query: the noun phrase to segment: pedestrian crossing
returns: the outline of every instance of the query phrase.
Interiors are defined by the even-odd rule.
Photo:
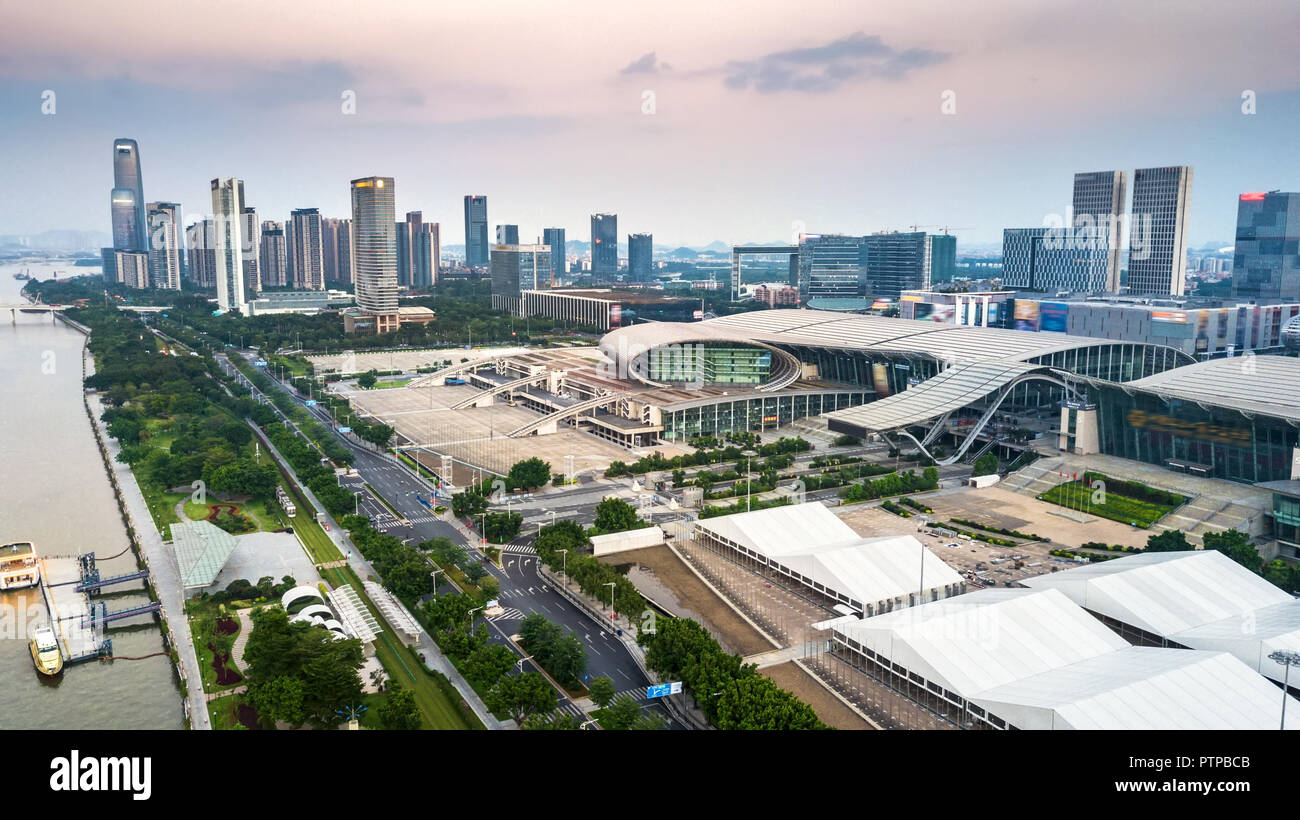
[[[507,606],[502,614],[491,616],[486,619],[493,622],[502,621],[521,620],[525,617],[525,613],[518,609]]]
[[[569,700],[565,700],[552,714],[557,716],[560,715],[566,715],[574,717],[581,721],[586,721],[587,717],[584,712]]]
[[[503,554],[536,555],[536,549],[529,543],[512,542],[504,545],[500,548]]]

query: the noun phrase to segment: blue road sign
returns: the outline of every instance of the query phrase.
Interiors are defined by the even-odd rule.
[[[352,427],[342,426],[338,428],[338,432],[343,433],[349,433],[352,431]]]
[[[658,685],[652,685],[647,688],[646,699],[651,699],[669,695],[671,688],[669,684],[662,684]]]
[[[312,407],[310,406],[315,406],[319,403],[313,399],[309,399],[305,401],[305,406]]]

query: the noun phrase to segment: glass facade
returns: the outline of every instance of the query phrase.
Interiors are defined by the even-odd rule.
[[[1097,404],[1100,450],[1106,454],[1163,466],[1172,461],[1194,468],[1212,477],[1250,483],[1289,479],[1294,449],[1300,445],[1300,431],[1281,420],[1260,416],[1251,419],[1236,411],[1176,399],[1162,400],[1158,396],[1136,392],[1131,395],[1120,387],[1090,388],[1090,398]]]
[[[1283,553],[1293,558],[1300,558],[1300,498],[1286,495],[1276,492],[1273,496],[1273,511],[1274,535],[1280,543]]]
[[[770,350],[757,347],[695,343],[658,347],[649,352],[649,380],[657,382],[701,382],[711,384],[763,384],[771,373],[772,355]]]
[[[820,392],[800,391],[795,393],[774,393],[706,404],[702,406],[663,410],[663,438],[667,440],[681,440],[700,435],[724,435],[729,432],[748,431],[759,431],[789,424],[798,419],[861,405],[868,395],[862,391],[834,391]]]

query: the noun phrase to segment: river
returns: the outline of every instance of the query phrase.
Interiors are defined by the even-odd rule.
[[[31,540],[42,555],[72,555],[95,551],[98,561],[103,578],[136,571],[135,557],[126,549],[128,538],[82,402],[82,334],[41,314],[19,314],[13,324],[8,310],[0,311],[0,474],[0,543]],[[165,654],[141,660],[93,661],[68,667],[54,680],[37,675],[26,645],[30,632],[47,617],[39,588],[0,594],[0,729],[177,729],[183,726],[182,700],[170,659]],[[152,616],[129,619],[128,626],[109,629],[115,657],[140,657],[163,651],[162,634]],[[24,283],[13,279],[14,273],[27,268],[38,279],[98,272],[98,268],[76,268],[69,262],[0,264],[0,305],[26,302],[19,294]],[[140,581],[115,587],[103,597],[111,611],[148,601]]]

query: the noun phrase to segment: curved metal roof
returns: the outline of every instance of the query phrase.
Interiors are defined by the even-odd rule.
[[[1212,360],[1176,368],[1124,384],[1124,389],[1153,394],[1164,400],[1175,399],[1229,408],[1248,414],[1270,415],[1300,424],[1300,358],[1270,355],[1249,355],[1238,357]]]

